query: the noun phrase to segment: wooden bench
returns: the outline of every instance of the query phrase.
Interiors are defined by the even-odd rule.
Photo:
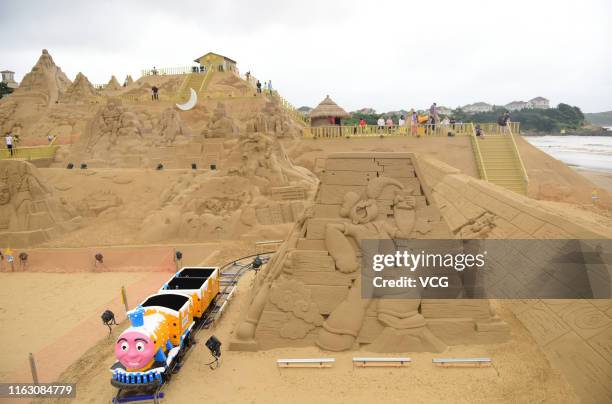
[[[305,359],[277,359],[277,366],[281,368],[328,368],[332,367],[335,362],[335,358],[309,358]]]
[[[405,367],[412,362],[411,358],[405,357],[394,358],[390,357],[353,357],[353,366],[360,367]]]
[[[491,358],[481,358],[435,358],[431,361],[436,365],[442,367],[489,367],[493,364]]]

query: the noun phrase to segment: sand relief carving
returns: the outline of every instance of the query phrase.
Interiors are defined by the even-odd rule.
[[[370,181],[363,196],[350,192],[345,194],[340,216],[350,218],[350,223],[337,224],[333,223],[327,224],[325,234],[325,244],[336,265],[337,270],[344,273],[354,272],[360,270],[360,263],[349,237],[360,247],[363,240],[389,240],[399,238],[410,238],[416,223],[416,202],[411,189],[407,189],[396,179],[381,177]],[[440,351],[446,346],[426,328],[424,317],[418,312],[420,301],[413,299],[374,300],[361,298],[361,277],[357,277],[347,297],[326,319],[316,341],[317,345],[327,350],[338,351],[351,349],[362,327],[365,314],[370,305],[374,305],[378,320],[386,327],[369,348],[378,351],[388,350],[390,346],[401,346],[408,350],[427,350]],[[393,221],[387,220],[386,214],[380,215],[377,199],[386,187],[393,187]]]
[[[76,214],[73,208],[52,193],[39,179],[35,167],[28,163],[20,161],[1,161],[0,166],[0,240],[5,240],[24,245],[30,242],[29,237],[33,231],[45,231],[55,227],[60,224],[65,224],[75,218]],[[76,222],[69,227],[77,226]]]

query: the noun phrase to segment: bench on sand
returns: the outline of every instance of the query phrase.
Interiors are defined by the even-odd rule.
[[[277,359],[277,366],[283,368],[327,368],[332,367],[335,362],[335,358],[307,358],[303,359]]]

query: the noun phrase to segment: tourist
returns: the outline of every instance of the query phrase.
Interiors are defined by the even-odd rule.
[[[437,104],[435,101],[431,106],[429,112],[431,128],[432,132],[435,132],[436,125],[439,120],[437,108]]]
[[[5,137],[5,141],[7,149],[11,158],[12,157],[14,156],[14,149],[13,151],[14,143],[14,139],[10,132],[7,132]]]
[[[155,66],[154,66],[152,70],[152,75],[154,75],[154,76],[158,74],[158,72]]]
[[[475,127],[476,136],[484,138],[484,134],[482,130],[480,125],[478,123]]]
[[[451,117],[450,120],[450,125],[453,130],[455,129],[455,127],[456,121],[454,117]]]
[[[499,131],[503,134],[507,134],[507,126],[510,119],[510,115],[508,111],[505,111],[498,119],[498,126],[499,124],[501,130]]]
[[[257,92],[257,93],[261,93],[262,91],[262,85],[260,81],[258,79],[256,84]]]
[[[383,115],[382,117],[381,115],[377,121],[378,129],[379,131],[384,130],[385,122],[385,118],[384,120]]]
[[[366,128],[367,124],[364,118],[361,118],[359,122],[359,126],[361,131],[361,133],[365,133]]]
[[[398,126],[404,126],[406,122],[405,121],[405,117],[402,115],[401,115],[398,122]]]
[[[410,126],[411,124],[411,134],[415,135],[417,134],[418,124],[418,115],[416,111],[414,110],[412,110],[411,119]]]
[[[159,100],[158,93],[159,89],[155,86],[153,86],[151,90],[152,92],[152,100]]]
[[[268,81],[268,83],[267,87],[270,94],[272,94],[273,88],[272,90],[272,85],[271,81],[272,80]]]

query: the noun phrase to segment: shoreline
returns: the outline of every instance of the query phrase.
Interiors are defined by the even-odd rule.
[[[583,176],[597,186],[612,194],[612,172],[589,169],[583,168],[579,166],[573,166],[567,165],[578,173]]]

